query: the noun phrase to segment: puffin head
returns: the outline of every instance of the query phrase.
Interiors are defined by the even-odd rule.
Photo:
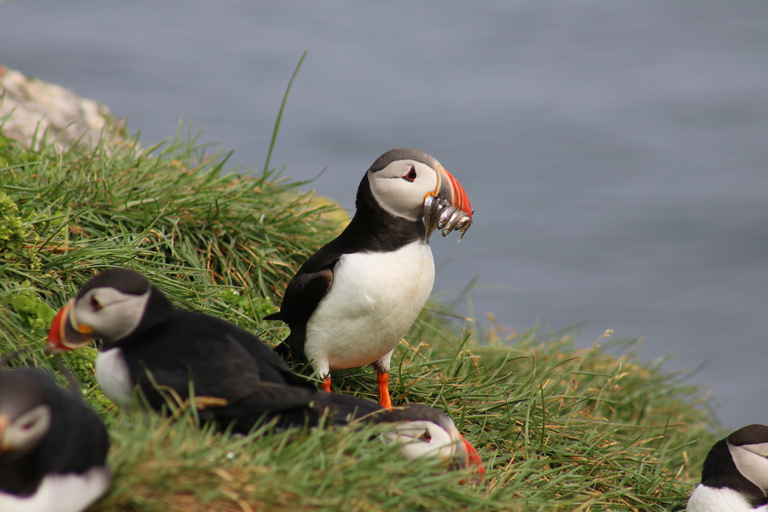
[[[435,408],[420,404],[411,404],[396,408],[386,414],[382,422],[391,424],[391,429],[386,435],[389,441],[402,444],[401,451],[405,457],[411,459],[426,456],[438,457],[453,468],[458,469],[468,469],[480,478],[484,477],[485,471],[482,460],[472,444],[463,437],[449,416]]]
[[[172,308],[170,303],[143,275],[129,269],[115,268],[103,272],[87,281],[79,291],[58,313],[52,323],[47,339],[47,349],[49,353],[58,353],[83,347],[100,338],[108,343],[116,342],[146,326],[151,325],[165,317]]]
[[[725,440],[732,459],[738,471],[747,479],[761,489],[764,495],[768,492],[768,443],[768,426],[757,424],[753,424],[742,428],[730,434]],[[706,477],[707,464],[705,460],[705,470],[702,477]]]
[[[0,371],[0,457],[16,457],[24,455],[35,448],[49,432],[51,425],[51,408],[46,402],[46,397],[43,387],[34,379],[19,370]]]
[[[366,175],[373,197],[382,208],[392,215],[414,221],[424,219],[426,226],[426,240],[439,227],[444,237],[454,230],[459,230],[462,236],[471,224],[473,211],[466,193],[460,183],[431,155],[418,149],[400,148],[387,151],[376,160],[368,170]]]

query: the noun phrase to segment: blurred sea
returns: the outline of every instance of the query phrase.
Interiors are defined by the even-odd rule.
[[[133,2],[9,0],[0,4],[0,63],[106,103],[149,145],[175,133],[181,116],[208,141],[236,150],[232,161],[258,172],[263,166],[283,92],[304,49],[310,50],[289,97],[272,162],[296,179],[307,180],[328,169],[310,186],[352,208],[357,184],[374,159],[390,147],[418,147],[431,153],[462,182],[476,211],[475,223],[459,246],[456,235],[431,242],[439,268],[436,291],[460,287],[479,277],[473,306],[479,321],[490,311],[504,324],[522,330],[540,321],[556,330],[587,320],[578,344],[587,346],[609,328],[622,337],[645,336],[643,358],[677,353],[665,366],[671,370],[707,365],[690,380],[707,384],[724,404],[717,409],[726,427],[768,422],[768,394],[764,395],[768,333],[768,2],[735,0],[528,2],[502,0],[466,3],[425,0],[417,2],[276,2],[174,0]]]

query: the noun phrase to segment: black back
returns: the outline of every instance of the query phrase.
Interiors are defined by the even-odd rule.
[[[306,403],[276,411],[263,411],[259,404],[253,404],[251,399],[247,398],[231,407],[225,407],[215,411],[211,411],[212,416],[204,419],[212,419],[219,423],[223,428],[231,424],[234,431],[247,432],[261,421],[268,421],[275,420],[277,427],[314,427],[320,424],[327,426],[335,426],[346,425],[354,421],[365,422],[377,422],[380,415],[388,412],[376,402],[346,394],[316,391],[309,396]],[[250,410],[262,411],[260,414],[243,415],[244,410]]]
[[[30,378],[44,389],[44,401],[51,409],[51,423],[50,430],[39,445],[30,452],[17,456],[12,453],[0,454],[0,491],[20,496],[33,495],[45,476],[51,474],[82,474],[94,467],[105,466],[109,443],[108,435],[103,423],[96,413],[83,401],[78,392],[65,391],[58,387],[52,377],[42,370],[29,368],[21,368],[7,371]]]

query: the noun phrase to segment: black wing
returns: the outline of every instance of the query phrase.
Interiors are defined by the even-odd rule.
[[[282,428],[293,427],[314,427],[322,424],[326,426],[346,425],[352,422],[374,422],[381,413],[386,411],[378,403],[351,395],[313,391],[308,391],[306,395],[307,399],[306,403],[280,410],[273,410],[265,411],[258,402],[249,397],[228,407],[212,411],[213,418],[224,428],[231,426],[235,432],[248,432],[260,421],[275,421],[275,425]]]
[[[269,315],[264,319],[285,321],[293,329],[293,325],[302,323],[306,324],[320,301],[327,293],[333,282],[333,270],[342,253],[335,249],[337,239],[324,246],[306,261],[291,280],[287,286],[279,312]]]
[[[333,270],[341,256],[333,247],[333,241],[322,248],[305,262],[287,286],[279,312],[266,316],[265,320],[281,320],[290,326],[291,334],[275,349],[284,359],[292,358],[298,361],[305,361],[304,348],[306,337],[306,325],[319,303],[331,288],[333,281]]]
[[[178,310],[172,318],[140,336],[144,339],[126,343],[123,348],[130,371],[152,408],[159,411],[166,402],[162,389],[170,390],[182,400],[188,400],[191,390],[196,397],[212,397],[222,399],[231,404],[247,397],[265,410],[278,410],[306,403],[307,399],[306,391],[316,391],[313,382],[290,371],[286,364],[261,340],[244,330],[217,318]]]

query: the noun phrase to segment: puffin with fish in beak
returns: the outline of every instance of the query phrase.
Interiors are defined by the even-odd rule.
[[[444,237],[456,229],[463,236],[472,223],[473,211],[466,193],[460,183],[431,155],[418,149],[399,148],[388,151],[379,157],[366,172],[358,188],[355,215],[341,234],[320,249],[303,264],[287,286],[279,312],[266,316],[266,320],[281,320],[290,327],[290,335],[274,349],[286,359],[310,363],[316,375],[323,379],[323,389],[330,392],[330,371],[372,365],[377,374],[380,402],[383,407],[392,408],[389,390],[389,369],[394,349],[414,322],[429,298],[434,283],[435,269],[429,238],[438,228]]]

